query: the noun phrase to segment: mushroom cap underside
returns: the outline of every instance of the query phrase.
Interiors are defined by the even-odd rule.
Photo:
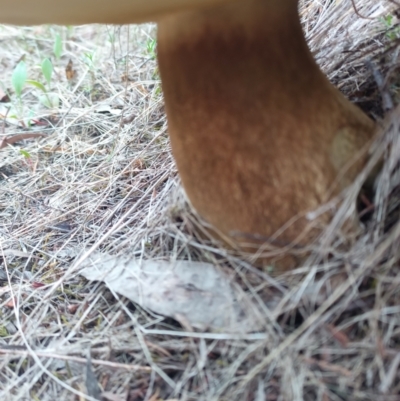
[[[61,1],[53,0],[0,0],[0,23],[4,23],[22,25],[31,25],[51,23],[51,24],[70,25],[75,25],[91,23],[106,23],[115,24],[138,23],[156,21],[164,15],[180,11],[212,6],[223,3],[229,2],[229,0],[112,0],[65,0]]]

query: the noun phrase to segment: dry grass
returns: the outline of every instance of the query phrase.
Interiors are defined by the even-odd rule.
[[[341,221],[354,201],[371,164],[345,195],[336,217],[317,245],[308,263],[293,272],[273,278],[255,269],[245,260],[233,256],[210,241],[199,240],[200,221],[185,202],[170,152],[156,63],[147,47],[155,27],[147,26],[115,28],[99,26],[73,28],[0,28],[1,61],[0,68],[1,83],[9,88],[12,70],[20,57],[25,54],[31,78],[39,79],[38,63],[51,54],[56,31],[64,36],[64,56],[56,63],[56,72],[52,85],[62,101],[62,108],[52,113],[38,105],[37,89],[25,89],[23,101],[26,116],[31,108],[42,123],[32,129],[47,136],[0,149],[0,287],[0,400],[64,400],[93,399],[85,393],[96,395],[96,380],[104,391],[105,400],[179,400],[324,400],[400,400],[400,279],[398,275],[400,233],[398,162],[400,154],[400,113],[397,107],[382,121],[382,134],[373,148],[373,160],[386,156],[373,213],[357,237],[346,237]],[[242,338],[223,334],[185,332],[175,321],[157,316],[113,295],[104,285],[88,283],[78,274],[81,261],[94,249],[141,258],[186,259],[210,261],[226,271],[245,289],[265,317],[264,331]],[[322,67],[337,86],[375,118],[383,117],[382,95],[388,95],[398,104],[398,34],[394,18],[391,29],[382,20],[395,6],[390,0],[359,0],[356,14],[351,0],[331,1],[305,0],[301,9],[307,35]],[[25,132],[21,127],[4,124],[0,137]],[[64,69],[71,58],[77,77],[67,82]],[[378,90],[373,74],[384,77],[386,89]]]

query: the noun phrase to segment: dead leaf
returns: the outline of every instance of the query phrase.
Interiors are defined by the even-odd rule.
[[[305,357],[304,360],[306,363],[312,366],[317,366],[321,369],[339,374],[346,377],[352,377],[353,373],[348,369],[339,365],[329,363],[325,361],[312,358]]]
[[[112,401],[126,401],[127,399],[127,394],[120,395],[114,394],[110,392],[103,392],[102,394],[103,400]]]
[[[169,351],[162,347],[152,342],[145,340],[146,345],[150,348],[155,352],[159,352],[162,355],[167,357],[171,357],[171,353]]]
[[[13,249],[5,249],[0,251],[0,257],[5,256],[12,256],[26,258],[41,259],[41,258],[28,252],[25,252]]]
[[[350,340],[349,339],[347,335],[342,331],[338,329],[334,326],[330,324],[328,324],[327,327],[331,334],[342,346],[343,347],[347,347]]]
[[[149,401],[158,401],[159,399],[159,389],[157,389],[155,393],[149,398]]]
[[[71,81],[76,77],[76,70],[73,69],[73,63],[71,59],[69,59],[69,61],[65,69],[66,80]]]
[[[139,158],[138,159],[134,159],[130,164],[129,169],[126,169],[124,173],[124,175],[128,175],[132,173],[133,172],[137,172],[142,170],[145,168],[145,164],[143,159]]]
[[[114,115],[120,115],[122,112],[122,110],[113,108],[109,105],[104,103],[97,104],[94,110],[95,112],[100,113],[106,114],[107,113]]]
[[[0,102],[4,103],[9,102],[10,102],[10,99],[8,95],[0,88]]]
[[[14,297],[12,297],[8,299],[4,305],[6,307],[12,309],[16,306],[16,303]]]
[[[127,124],[128,124],[134,121],[137,116],[135,115],[137,114],[131,114],[131,115],[124,117],[122,121],[124,125]]]
[[[37,281],[33,282],[32,283],[32,287],[35,289],[42,288],[46,286],[46,284],[39,282],[35,282]]]
[[[24,134],[19,134],[12,136],[3,138],[0,142],[0,149],[4,148],[9,145],[11,145],[22,140],[30,139],[35,138],[48,136],[46,134],[40,133],[26,133]]]
[[[184,316],[189,325],[200,330],[210,329],[230,333],[245,333],[257,331],[261,328],[262,319],[257,313],[256,308],[242,292],[231,285],[229,279],[217,268],[211,264],[207,263],[184,261],[171,262],[151,260],[139,261],[125,257],[120,257],[97,253],[91,256],[84,264],[84,268],[80,273],[89,280],[103,281],[113,291],[124,296],[143,307],[162,315],[175,318]]]
[[[70,306],[69,304],[67,308],[68,312],[70,312],[72,314],[74,314],[76,312],[80,305],[78,304],[70,304]]]
[[[139,389],[130,390],[127,400],[132,401],[136,401],[143,400],[145,396],[146,392],[144,389],[139,388]]]

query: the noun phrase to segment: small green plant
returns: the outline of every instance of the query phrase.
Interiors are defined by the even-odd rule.
[[[54,44],[53,49],[54,54],[57,60],[58,60],[61,58],[63,47],[61,35],[58,32],[56,35]]]
[[[387,27],[387,28],[391,28],[392,27],[393,15],[390,14],[385,17],[383,17],[383,21]]]
[[[74,26],[72,25],[68,25],[66,26],[67,30],[67,37],[71,37],[73,34],[74,30]]]
[[[30,159],[31,157],[31,155],[26,150],[20,149],[19,151],[21,155],[25,157],[26,159]]]
[[[385,26],[388,29],[385,33],[386,37],[390,40],[395,40],[399,38],[400,36],[400,25],[395,23],[394,20],[394,16],[391,14],[386,15],[388,16],[382,17],[382,21]]]
[[[11,82],[15,95],[10,97],[12,104],[7,115],[7,118],[16,119],[22,126],[30,126],[32,119],[35,114],[34,110],[30,109],[28,114],[24,109],[23,94],[24,88],[28,85],[32,86],[40,91],[38,98],[41,104],[48,108],[54,108],[58,106],[60,101],[59,96],[55,93],[51,93],[51,84],[54,70],[52,62],[49,57],[44,58],[39,66],[44,79],[39,78],[34,80],[28,78],[28,68],[24,55],[14,69],[11,79]],[[53,51],[55,60],[59,60],[61,58],[63,50],[63,43],[61,34],[57,32],[54,35]],[[69,31],[72,32],[72,27]]]
[[[89,52],[85,52],[84,55],[84,61],[86,65],[87,65],[90,70],[94,70],[95,64],[94,57],[94,53]]]
[[[46,80],[48,85],[50,85],[53,71],[53,66],[51,62],[48,58],[45,58],[42,62],[41,66],[42,72]]]
[[[46,107],[51,108],[57,107],[59,103],[59,99],[58,95],[50,92],[50,88],[53,71],[53,66],[51,62],[47,57],[41,62],[41,69],[45,83],[34,80],[27,79],[28,74],[26,62],[22,60],[18,63],[13,72],[11,80],[14,91],[17,99],[14,101],[8,117],[18,120],[23,126],[30,126],[32,118],[34,114],[32,109],[29,114],[29,118],[26,119],[26,114],[24,108],[24,104],[22,100],[22,96],[23,90],[27,84],[39,89],[42,93],[38,98],[41,103]]]
[[[156,39],[148,39],[146,43],[146,51],[152,60],[156,58],[156,53],[157,43]]]
[[[22,99],[22,92],[27,82],[27,69],[25,61],[21,60],[17,65],[14,70],[11,79],[13,88],[17,97],[17,103],[14,102],[14,107],[10,110],[9,117],[11,118],[15,118],[16,120],[20,120],[19,116],[23,116],[24,110]]]
[[[12,84],[15,92],[20,101],[21,101],[22,91],[26,84],[27,78],[27,71],[26,64],[24,60],[23,60],[18,63],[13,72],[12,77]]]
[[[150,58],[151,60],[155,60],[157,56],[157,40],[155,39],[149,38],[146,43],[146,53]],[[155,68],[152,75],[154,75],[151,77],[155,80],[159,80],[159,74],[158,67],[155,67]]]
[[[108,40],[110,44],[114,44],[116,39],[115,36],[114,32],[112,32],[108,31]]]
[[[34,163],[31,157],[31,154],[27,151],[23,149],[19,149],[19,153],[24,157],[25,164],[27,165],[29,169],[33,170],[34,166]]]
[[[58,95],[49,91],[51,83],[52,76],[53,70],[53,65],[49,59],[45,58],[41,64],[41,70],[46,82],[47,87],[39,81],[31,80],[26,81],[31,85],[42,91],[42,95],[39,96],[39,100],[44,106],[48,108],[52,108],[57,107],[59,103],[59,99]]]
[[[7,328],[3,326],[0,326],[0,338],[7,337],[9,334]]]
[[[89,87],[87,87],[87,92],[91,93],[95,85],[96,77],[95,70],[96,72],[95,63],[95,53],[93,52],[85,52],[83,60],[84,62],[88,68],[88,71],[91,78],[91,83]]]
[[[160,96],[162,93],[161,85],[157,85],[156,89],[155,87],[155,92],[154,92],[156,96]]]

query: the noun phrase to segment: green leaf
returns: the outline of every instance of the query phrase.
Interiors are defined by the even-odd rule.
[[[20,154],[22,154],[25,158],[29,159],[31,157],[30,153],[25,150],[21,149],[19,150]]]
[[[53,49],[56,59],[59,60],[61,56],[62,52],[62,39],[60,34],[58,33],[56,36],[54,45]]]
[[[42,72],[48,84],[50,85],[53,70],[53,66],[51,62],[48,58],[45,58],[41,64]]]
[[[0,337],[7,337],[9,334],[6,328],[7,327],[1,326],[0,327]]]
[[[115,43],[115,37],[114,33],[109,32],[108,35],[108,39],[111,44]]]
[[[37,81],[31,80],[27,80],[26,83],[31,85],[39,89],[45,93],[47,92],[47,91],[44,85],[41,83]]]
[[[153,59],[157,58],[156,57],[156,55],[157,41],[154,39],[149,39],[147,42],[146,47],[148,55]]]
[[[90,68],[93,68],[94,66],[94,54],[89,52],[85,52],[84,55],[84,61],[86,65]]]
[[[390,14],[388,15],[385,17],[384,16],[384,20],[386,24],[389,28],[392,26],[393,15]]]
[[[26,65],[24,61],[20,61],[16,67],[15,68],[12,75],[12,84],[15,91],[18,97],[21,97],[22,91],[25,85],[27,77],[27,72]]]

